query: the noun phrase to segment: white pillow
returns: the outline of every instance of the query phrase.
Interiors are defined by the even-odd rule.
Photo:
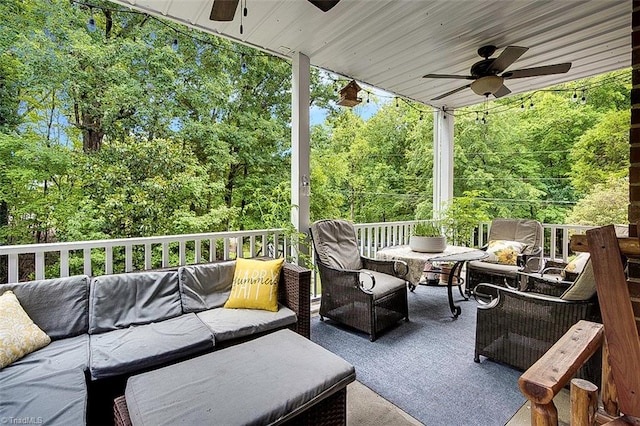
[[[496,263],[508,265],[516,265],[518,255],[528,246],[525,244],[520,242],[504,240],[490,240],[488,244],[487,252],[489,256],[484,261],[492,263]]]

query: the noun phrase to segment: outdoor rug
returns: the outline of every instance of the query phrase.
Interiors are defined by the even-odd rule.
[[[380,335],[375,342],[370,342],[367,335],[339,325],[329,320],[322,323],[317,315],[312,318],[311,331],[312,340],[353,364],[356,369],[356,379],[427,426],[472,425],[504,425],[524,403],[525,399],[518,389],[517,380],[522,372],[481,357],[481,363],[473,362],[475,333],[476,305],[475,300],[463,301],[455,288],[454,299],[462,309],[461,315],[454,320],[448,307],[446,288],[419,286],[413,293],[409,293],[409,323],[402,323]]]

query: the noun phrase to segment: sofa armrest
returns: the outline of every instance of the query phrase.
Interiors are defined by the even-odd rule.
[[[310,321],[311,313],[310,306],[311,298],[310,294],[311,278],[311,271],[301,266],[285,262],[283,268],[279,284],[279,301],[297,314],[298,321],[292,328],[297,333],[307,338],[310,338]]]

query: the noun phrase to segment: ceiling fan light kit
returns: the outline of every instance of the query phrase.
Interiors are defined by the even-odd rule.
[[[460,87],[433,98],[432,100],[439,100],[469,88],[478,95],[487,97],[492,94],[497,99],[512,93],[503,83],[508,79],[516,79],[564,73],[568,72],[571,67],[571,63],[566,63],[527,68],[503,72],[526,52],[529,48],[517,46],[507,46],[498,57],[494,58],[489,57],[496,52],[496,46],[488,45],[478,48],[477,54],[485,59],[472,64],[469,75],[433,74],[427,74],[422,78],[456,79],[472,80],[472,83]]]
[[[482,77],[476,80],[471,83],[471,87],[472,91],[478,95],[483,96],[487,96],[495,93],[502,87],[503,83],[503,78],[499,76],[495,75],[491,75]]]

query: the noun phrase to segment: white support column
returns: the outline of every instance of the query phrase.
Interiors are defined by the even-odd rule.
[[[433,157],[433,214],[434,218],[438,218],[440,213],[453,198],[453,171],[454,149],[454,110],[434,109],[433,122]]]
[[[309,201],[310,189],[310,121],[309,117],[310,103],[310,59],[302,53],[296,52],[292,59],[292,126],[291,144],[292,148],[291,157],[291,220],[294,227],[299,232],[307,233],[310,226],[310,205]]]

